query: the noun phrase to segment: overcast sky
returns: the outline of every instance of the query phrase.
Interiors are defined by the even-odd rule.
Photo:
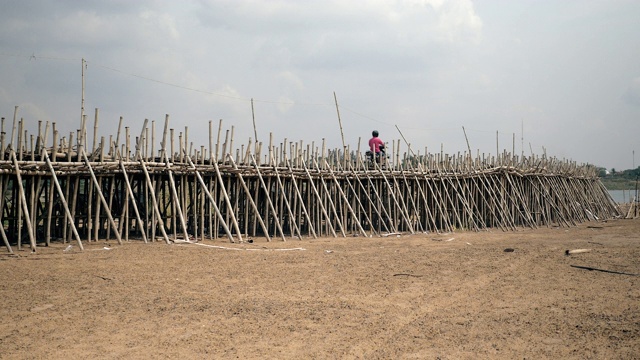
[[[375,128],[386,142],[400,139],[399,128],[415,150],[454,153],[467,150],[462,126],[466,129],[472,150],[494,154],[497,146],[512,151],[514,134],[516,152],[546,154],[620,170],[634,167],[640,165],[640,1],[519,1],[416,0],[396,1],[276,1],[48,0],[0,0],[0,116],[12,119],[15,105],[20,105],[19,114],[34,128],[38,120],[55,121],[63,134],[78,128],[80,120],[82,58],[86,59],[85,110],[92,122],[95,107],[100,109],[100,135],[115,135],[120,115],[136,136],[145,118],[156,121],[156,132],[161,133],[165,115],[170,114],[170,126],[181,132],[189,125],[189,141],[208,147],[208,122],[223,119],[224,130],[235,126],[234,143],[246,143],[253,134],[251,103],[253,97],[258,139],[267,143],[271,131],[277,143],[285,139],[319,143],[325,138],[330,147],[342,146],[333,93],[337,95],[346,143],[354,150],[360,138],[366,142]]]

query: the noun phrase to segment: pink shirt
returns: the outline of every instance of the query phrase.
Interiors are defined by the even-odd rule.
[[[376,137],[374,137],[369,140],[369,142],[370,150],[375,153],[379,153],[380,151],[380,146],[383,145],[384,147],[384,143],[380,138]]]

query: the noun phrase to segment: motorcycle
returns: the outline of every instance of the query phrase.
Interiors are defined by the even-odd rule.
[[[380,147],[380,152],[374,154],[373,152],[369,150],[365,153],[367,161],[368,169],[372,170],[376,169],[376,164],[382,169],[386,169],[386,162],[387,158],[385,150],[383,146]]]

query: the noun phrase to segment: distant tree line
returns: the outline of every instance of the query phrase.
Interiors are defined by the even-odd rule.
[[[614,167],[609,171],[602,167],[598,168],[599,175],[603,184],[604,184],[607,189],[612,190],[622,190],[635,189],[639,180],[640,176],[640,166],[635,169],[629,169],[621,171],[617,171]]]

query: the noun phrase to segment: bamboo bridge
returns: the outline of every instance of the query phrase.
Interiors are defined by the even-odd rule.
[[[323,145],[284,141],[275,146],[271,135],[268,144],[249,142],[233,148],[233,127],[222,136],[222,120],[218,125],[217,138],[214,144],[213,123],[209,121],[209,146],[194,147],[188,140],[188,128],[178,134],[177,144],[167,116],[160,144],[155,142],[155,121],[150,128],[145,120],[139,135],[133,139],[127,127],[122,135],[122,117],[115,137],[97,137],[98,113],[96,109],[92,147],[87,146],[86,114],[79,129],[62,135],[54,124],[38,122],[38,134],[28,135],[23,120],[14,119],[10,139],[6,139],[5,122],[2,117],[0,173],[0,235],[8,252],[26,247],[33,251],[54,241],[74,242],[83,250],[83,243],[114,238],[120,243],[134,240],[147,242],[227,238],[232,242],[241,242],[252,237],[263,237],[267,240],[310,239],[321,237],[374,236],[402,233],[503,230],[557,226],[570,227],[586,221],[607,219],[620,216],[618,207],[598,178],[595,167],[545,156],[519,156],[506,151],[490,156],[467,152],[455,154],[415,154],[409,149],[402,154],[400,140],[394,141],[388,163],[383,167],[367,163],[359,149],[328,149]]]

